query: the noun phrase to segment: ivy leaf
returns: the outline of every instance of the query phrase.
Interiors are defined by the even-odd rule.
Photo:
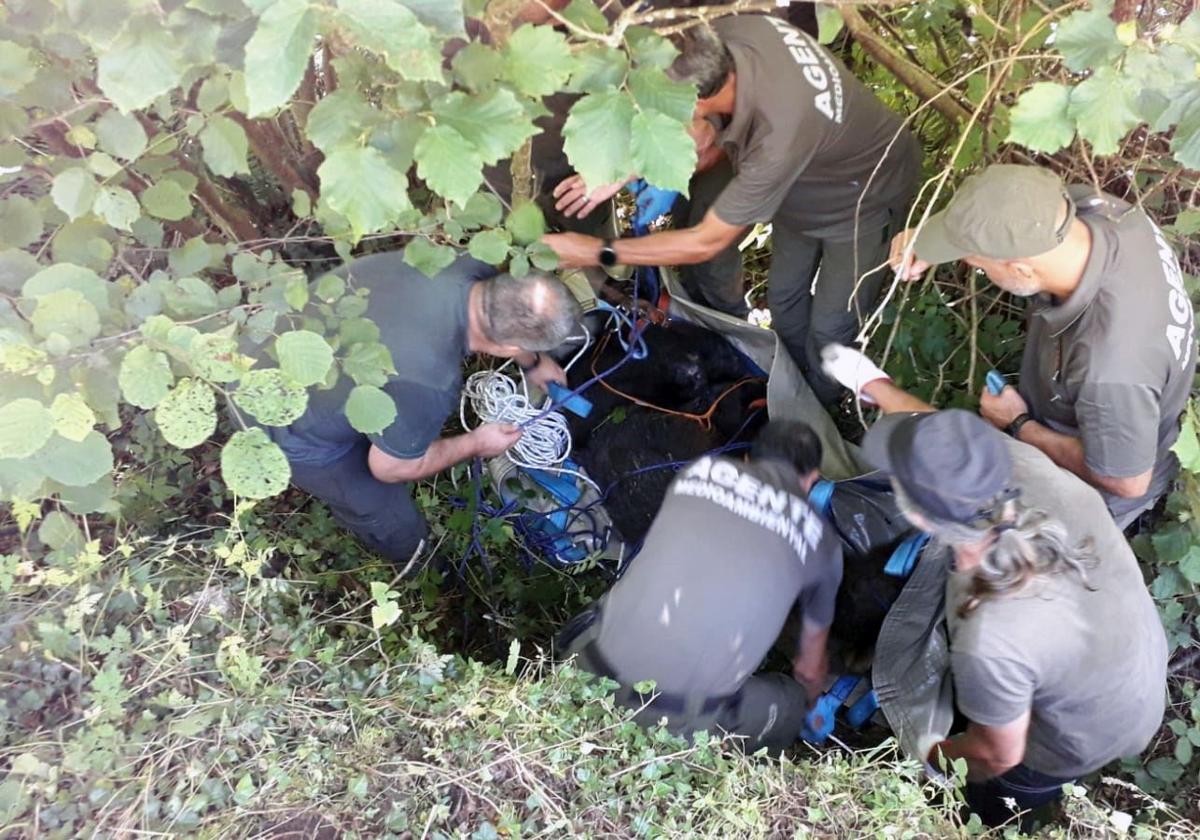
[[[504,261],[508,254],[509,242],[509,236],[504,231],[492,229],[478,232],[471,239],[468,246],[468,250],[471,256],[478,260],[494,265],[498,265]]]
[[[684,124],[656,111],[647,109],[636,114],[631,122],[633,166],[653,186],[686,194],[691,177],[695,170],[697,158],[694,143],[688,134]]]
[[[245,79],[247,100],[247,116],[258,117],[286,104],[299,84],[311,57],[318,24],[317,9],[307,0],[277,0],[262,13],[255,31],[245,47]]]
[[[564,149],[571,164],[590,188],[623,181],[632,173],[632,163],[629,156],[631,141],[631,126],[634,110],[632,101],[620,90],[585,95],[573,106],[564,125]]]
[[[95,128],[100,148],[114,157],[129,161],[137,158],[144,153],[148,145],[147,135],[141,123],[133,116],[109,109],[96,121]]]
[[[169,443],[183,450],[199,445],[209,438],[216,429],[215,397],[211,388],[202,380],[183,378],[155,408],[154,417],[164,438]]]
[[[51,196],[56,206],[72,220],[76,219],[91,212],[92,206],[96,196],[96,182],[90,172],[82,167],[70,167],[54,177],[51,188]]]
[[[640,67],[631,73],[629,79],[630,92],[641,109],[657,111],[682,123],[691,123],[696,101],[697,89],[695,84],[675,81],[669,78],[663,70],[653,67]]]
[[[243,375],[233,397],[234,403],[252,416],[259,422],[268,426],[287,426],[303,415],[307,407],[308,396],[305,388],[289,378],[278,368],[252,370]]]
[[[358,385],[351,392],[345,404],[345,411],[347,418],[354,429],[365,434],[379,434],[393,423],[397,415],[397,410],[393,398],[378,387],[367,385]]]
[[[387,347],[376,341],[355,343],[342,361],[343,371],[359,385],[371,385],[382,387],[387,381],[390,375],[395,373],[394,361]]]
[[[126,401],[143,409],[151,409],[158,405],[168,394],[174,381],[174,376],[167,358],[163,353],[155,351],[145,345],[138,345],[126,353],[121,365],[118,380],[121,391]]]
[[[383,120],[383,114],[371,106],[357,93],[351,89],[341,88],[319,100],[309,114],[305,129],[309,140],[323,152],[329,153],[338,145],[354,140],[359,134]]]
[[[1066,146],[1073,140],[1075,133],[1074,122],[1067,113],[1072,88],[1056,83],[1042,82],[1035,84],[1023,93],[1011,113],[1011,124],[1007,142],[1020,144],[1031,150],[1052,153]]]
[[[368,147],[341,147],[328,155],[318,171],[321,182],[321,201],[349,221],[356,240],[367,234],[383,229],[411,207],[407,193],[408,184],[406,175],[392,167],[378,150]]]
[[[416,268],[428,277],[434,277],[455,261],[456,255],[454,250],[448,246],[436,245],[424,238],[415,238],[406,245],[404,251],[404,259],[406,263]]]
[[[191,215],[192,207],[189,194],[183,187],[173,180],[162,179],[144,191],[141,196],[142,204],[148,214],[169,221],[179,221]]]
[[[41,237],[43,230],[43,219],[41,214],[28,198],[17,195],[0,201],[0,245],[15,248],[24,248]]]
[[[329,345],[321,335],[307,330],[297,330],[284,333],[275,341],[275,350],[281,371],[299,385],[307,387],[322,382],[326,377],[333,362],[333,352]]]
[[[96,417],[81,395],[74,393],[64,393],[56,396],[50,408],[54,429],[62,438],[79,443],[91,432],[96,422]]]
[[[96,308],[76,289],[62,289],[37,298],[37,306],[30,318],[35,334],[44,339],[56,335],[62,336],[68,347],[76,347],[87,343],[98,336],[101,330],[99,315]]]
[[[1078,72],[1106,65],[1122,53],[1125,48],[1117,38],[1116,26],[1110,17],[1112,9],[1112,0],[1094,0],[1091,9],[1076,11],[1058,25],[1054,45],[1062,55],[1067,66],[1072,70]]]
[[[10,97],[16,94],[35,78],[36,74],[32,51],[13,42],[5,40],[0,42],[0,97]]]
[[[231,177],[239,173],[249,174],[250,170],[247,158],[249,149],[247,137],[241,125],[226,116],[211,116],[199,136],[203,149],[203,156],[206,164],[214,174],[224,177]]]
[[[1095,155],[1108,155],[1117,152],[1120,140],[1140,122],[1134,110],[1134,93],[1124,79],[1112,68],[1102,67],[1072,90],[1068,107],[1068,115],[1075,120],[1081,137],[1091,143]]]
[[[166,29],[150,18],[132,19],[110,48],[100,55],[97,65],[97,84],[104,93],[123,113],[147,107],[159,96],[178,86],[183,72],[180,49]]]
[[[556,92],[562,87],[574,68],[570,47],[565,37],[551,26],[526,25],[517,29],[504,47],[504,76],[518,90],[529,97],[542,97]]]
[[[25,458],[38,452],[46,443],[53,432],[53,417],[45,406],[36,400],[28,398],[19,398],[0,407],[0,458]]]
[[[72,441],[59,436],[38,453],[37,461],[46,476],[68,487],[87,487],[111,472],[114,463],[111,445],[103,435],[96,431],[91,431],[79,441]]]
[[[221,473],[226,484],[235,494],[252,499],[262,499],[276,495],[287,488],[291,475],[290,466],[284,453],[267,435],[261,428],[235,432],[221,449]]]
[[[382,54],[388,67],[411,81],[442,81],[442,55],[430,32],[409,9],[394,0],[338,0],[342,20],[360,44],[375,52]]]
[[[417,173],[429,187],[445,198],[462,206],[475,193],[483,179],[482,171],[483,161],[473,144],[467,141],[459,132],[447,125],[436,125],[425,132],[416,146],[414,154],[417,164]]]
[[[92,209],[98,215],[110,226],[119,230],[131,231],[133,224],[141,217],[141,208],[133,194],[123,187],[102,186],[97,193]]]
[[[529,138],[540,132],[525,109],[509,89],[497,88],[486,94],[469,96],[461,92],[453,92],[436,100],[432,107],[437,121],[452,128],[474,147],[482,163],[490,165],[507,158]]]
[[[528,245],[539,240],[546,231],[544,215],[535,202],[525,201],[516,206],[505,221],[505,226],[512,235],[514,241],[519,245]]]

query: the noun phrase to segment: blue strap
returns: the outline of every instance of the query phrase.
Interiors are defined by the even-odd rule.
[[[832,497],[835,487],[835,482],[825,479],[819,479],[811,488],[808,495],[808,502],[823,516],[828,516],[831,509]]]
[[[573,413],[582,419],[589,416],[593,407],[592,403],[581,395],[572,395],[571,390],[555,382],[551,382],[548,386],[548,393],[555,404]]]
[[[917,533],[906,538],[893,552],[884,568],[884,573],[890,576],[905,578],[909,576],[921,551],[929,540],[929,535],[924,533]]]
[[[856,729],[862,727],[875,713],[879,708],[879,701],[876,692],[872,689],[866,693],[851,706],[846,715],[848,723]]]

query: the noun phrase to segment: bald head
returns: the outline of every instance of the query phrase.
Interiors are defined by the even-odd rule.
[[[522,278],[502,274],[483,282],[481,327],[487,339],[498,345],[513,346],[530,351],[552,350],[578,331],[582,313],[578,303],[563,282],[549,275],[532,273]]]

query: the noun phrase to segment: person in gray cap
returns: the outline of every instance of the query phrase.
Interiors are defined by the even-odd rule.
[[[1051,171],[1032,166],[994,165],[965,180],[945,210],[916,230],[904,231],[893,240],[890,262],[902,279],[914,279],[932,265],[960,259],[983,272],[1002,290],[1031,299],[1027,317],[1028,334],[1018,383],[997,395],[981,394],[981,415],[995,426],[1036,447],[1099,490],[1118,524],[1125,527],[1163,495],[1179,465],[1172,451],[1196,366],[1194,315],[1175,253],[1144,211],[1084,184],[1068,187]]]
[[[669,731],[685,737],[702,729],[739,735],[749,753],[765,747],[776,752],[793,744],[801,734],[807,711],[823,690],[827,667],[826,646],[842,571],[842,544],[806,499],[817,476],[822,452],[819,437],[804,423],[773,421],[759,433],[745,462],[722,456],[706,456],[683,468],[669,489],[642,549],[625,574],[595,606],[571,621],[559,634],[558,648],[576,656],[579,667],[619,682],[618,702],[639,710],[636,720],[647,727],[665,718]],[[802,611],[800,638],[792,673],[754,673],[775,643],[797,601]],[[642,694],[636,687],[649,679],[655,690]]]
[[[936,768],[962,757],[968,766],[966,801],[989,825],[1001,824],[1014,816],[1004,800],[1014,799],[1019,810],[1034,809],[1059,797],[1065,784],[1145,748],[1161,726],[1166,694],[1167,645],[1163,628],[1132,551],[1096,491],[1035,448],[1005,436],[974,414],[960,410],[937,411],[896,387],[882,371],[857,351],[836,345],[825,350],[825,372],[886,413],[866,434],[862,450],[869,463],[889,474],[901,509],[912,523],[934,537],[920,563],[936,562],[947,568],[944,607],[955,706],[969,722],[966,731],[949,738],[939,731],[918,739],[918,757]]]

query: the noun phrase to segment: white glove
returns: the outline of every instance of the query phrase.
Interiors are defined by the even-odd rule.
[[[862,393],[862,388],[871,382],[879,380],[891,381],[890,377],[860,351],[837,343],[831,343],[822,349],[822,369],[826,375],[853,392],[862,401],[869,404],[876,404],[873,399]]]

